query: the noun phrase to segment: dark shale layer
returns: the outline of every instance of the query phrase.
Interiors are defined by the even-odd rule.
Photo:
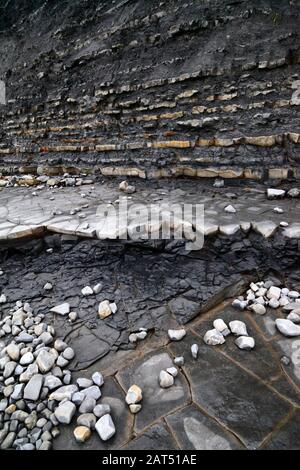
[[[299,176],[299,126],[300,82],[299,1],[265,0],[213,0],[173,1],[144,0],[88,1],[0,0],[0,78],[6,83],[7,105],[0,105],[0,170],[3,174],[26,173],[50,174],[83,172],[106,175],[124,175],[151,178],[185,176],[264,179],[269,178],[285,179]]]

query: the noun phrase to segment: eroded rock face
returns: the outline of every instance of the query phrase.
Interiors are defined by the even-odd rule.
[[[1,54],[0,77],[7,83],[7,105],[0,107],[1,129],[1,171],[50,175],[47,186],[52,187],[57,183],[56,176],[70,169],[76,174],[81,170],[104,175],[134,176],[153,178],[179,176],[231,178],[285,178],[296,171],[299,136],[299,84],[295,76],[299,71],[297,45],[299,14],[296,2],[276,2],[276,10],[271,3],[259,6],[255,0],[244,2],[204,2],[116,1],[114,5],[102,0],[96,0],[83,5],[79,0],[63,2],[37,0],[25,3],[21,0],[5,3],[1,13]],[[65,183],[69,186],[76,184],[71,174]],[[23,184],[36,184],[30,175]],[[261,30],[265,38],[261,42]]]

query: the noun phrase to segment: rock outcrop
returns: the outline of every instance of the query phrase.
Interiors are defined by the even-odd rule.
[[[255,0],[168,1],[118,0],[111,2],[100,0],[78,1],[12,0],[2,7],[0,22],[0,79],[6,83],[7,105],[0,105],[0,171],[4,174],[20,173],[43,174],[83,173],[138,176],[144,178],[174,177],[181,176],[261,179],[265,178],[284,179],[299,176],[298,146],[300,139],[299,123],[300,85],[299,1]]]

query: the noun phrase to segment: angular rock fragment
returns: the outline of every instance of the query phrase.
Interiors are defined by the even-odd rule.
[[[70,401],[66,401],[62,403],[55,409],[54,413],[59,423],[64,424],[70,424],[74,415],[76,411],[76,406]]]
[[[171,387],[174,383],[174,377],[166,371],[162,370],[159,375],[159,379],[160,387],[163,388],[167,388]]]
[[[225,343],[225,339],[223,335],[217,330],[215,329],[213,329],[206,332],[204,338],[203,338],[205,343],[208,345],[214,346],[223,344]]]
[[[95,428],[101,440],[106,441],[112,438],[114,435],[116,431],[115,426],[111,417],[109,414],[107,414],[103,416],[97,421]]]
[[[64,303],[50,309],[51,312],[56,313],[63,316],[68,315],[70,312],[70,307],[69,303]]]
[[[275,322],[278,329],[283,335],[289,337],[293,337],[300,336],[300,326],[297,325],[291,321],[287,319],[276,319]]]
[[[170,330],[172,329],[168,330],[168,334],[169,338],[173,341],[179,341],[183,339],[186,335],[186,331],[184,329],[174,330]]]
[[[246,350],[250,350],[254,348],[255,346],[255,342],[254,338],[247,336],[240,336],[235,340],[235,344],[240,348],[238,349]]]

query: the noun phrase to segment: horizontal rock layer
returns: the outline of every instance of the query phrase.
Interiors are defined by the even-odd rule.
[[[1,22],[0,77],[6,84],[7,104],[0,106],[0,171],[5,174],[20,173],[56,174],[85,172],[109,176],[124,175],[152,178],[185,176],[262,179],[266,178],[285,179],[299,176],[298,164],[300,87],[299,11],[299,2],[266,1],[259,3],[253,0],[198,2],[119,0],[113,3],[95,0],[83,5],[80,1],[54,2],[14,0],[5,6]]]

